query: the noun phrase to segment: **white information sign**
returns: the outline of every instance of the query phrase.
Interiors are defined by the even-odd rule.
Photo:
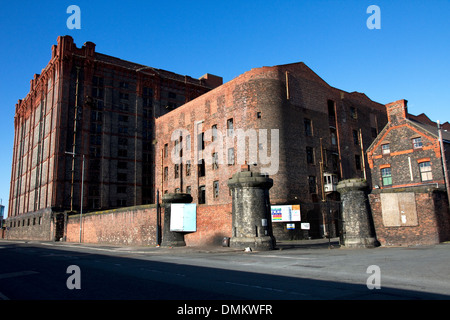
[[[196,232],[196,203],[192,204],[172,203],[171,206],[170,229],[170,231],[187,232]]]

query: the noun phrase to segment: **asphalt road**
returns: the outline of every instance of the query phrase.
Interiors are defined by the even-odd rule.
[[[230,250],[202,250],[143,248],[80,245],[74,244],[0,241],[0,300],[207,300],[225,301],[270,300],[378,300],[382,299],[397,300],[450,299],[450,244],[416,248],[381,248],[361,250],[331,249],[322,247],[285,245],[283,250],[247,253]],[[376,273],[368,273],[369,266],[378,266],[378,289],[368,289],[367,280]],[[68,266],[78,266],[79,273],[68,272]],[[80,288],[68,289],[68,284],[79,284]]]

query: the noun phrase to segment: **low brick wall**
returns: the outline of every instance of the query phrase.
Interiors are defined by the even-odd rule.
[[[185,241],[187,246],[216,245],[220,245],[224,237],[231,237],[232,223],[232,204],[226,204],[224,205],[201,205],[197,206],[197,232],[185,234]]]
[[[55,226],[53,218],[53,214],[58,214],[54,212],[53,213],[51,208],[48,208],[15,217],[8,218],[5,223],[5,229],[3,237],[6,239],[14,240],[18,239],[23,240],[32,240],[53,241],[55,234]]]
[[[82,242],[87,243],[102,243],[126,245],[156,245],[156,209],[155,205],[142,205],[144,206],[129,207],[111,210],[87,213],[83,215],[82,222]],[[74,215],[69,217],[67,225],[67,236],[66,240],[69,242],[78,242],[80,237],[80,222],[79,215]]]
[[[156,205],[142,205],[144,206],[129,207],[111,210],[87,213],[83,215],[82,222],[82,242],[87,243],[98,243],[126,245],[148,245],[152,246],[156,245]],[[220,245],[223,237],[231,237],[231,204],[213,206],[203,205],[197,206],[197,231],[192,233],[187,233],[185,237],[186,246],[216,245]],[[80,235],[80,224],[79,215],[73,215],[68,218],[67,229],[67,242],[78,242]],[[164,210],[165,209],[161,208],[161,224],[163,224]]]

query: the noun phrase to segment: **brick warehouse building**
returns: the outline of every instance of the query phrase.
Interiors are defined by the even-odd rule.
[[[38,239],[47,239],[59,238],[64,232],[65,215],[57,213],[76,211],[80,209],[82,155],[85,155],[85,165],[83,205],[85,212],[154,202],[154,156],[153,152],[154,128],[154,119],[222,84],[222,78],[206,74],[200,80],[130,62],[96,52],[94,43],[88,42],[78,49],[69,35],[57,38],[57,45],[52,47],[51,60],[39,75],[35,75],[30,84],[30,91],[25,98],[17,103],[14,120],[15,132],[7,226],[9,238]]]
[[[156,186],[162,193],[189,192],[202,211],[209,212],[208,219],[219,224],[230,222],[231,197],[227,184],[228,179],[245,163],[251,165],[251,171],[267,172],[275,181],[270,191],[271,204],[301,204],[302,221],[311,223],[310,236],[322,236],[327,222],[323,211],[322,200],[337,200],[338,196],[330,179],[366,178],[370,181],[370,172],[366,164],[365,151],[388,121],[385,106],[371,100],[363,94],[355,92],[349,93],[330,86],[303,63],[283,65],[253,69],[165,115],[156,119]],[[300,225],[296,222],[295,231],[287,230],[286,223],[274,223],[275,238],[301,238]],[[243,149],[239,141],[239,134],[248,142]],[[337,221],[332,221],[333,228],[337,228]],[[339,217],[334,211],[334,220]]]
[[[446,189],[445,164],[448,172],[450,153],[450,126],[448,122],[441,125],[442,147],[439,138],[438,125],[423,114],[415,116],[408,113],[406,100],[400,100],[386,105],[389,122],[367,151],[368,160],[372,173],[372,181],[373,189],[369,197],[377,236],[382,245],[411,245],[434,244],[450,239],[450,216]]]

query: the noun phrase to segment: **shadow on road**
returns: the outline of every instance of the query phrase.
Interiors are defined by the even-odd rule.
[[[180,263],[180,259],[173,263],[120,256],[75,250],[66,247],[50,248],[39,245],[1,243],[0,278],[0,294],[12,300],[221,300],[225,301],[238,300],[328,300],[332,299],[345,300],[450,299],[450,296],[423,292],[382,287],[380,290],[369,290],[365,283],[357,284],[272,275],[190,265]],[[71,264],[80,267],[81,289],[69,290],[66,285],[69,275],[66,270]]]

